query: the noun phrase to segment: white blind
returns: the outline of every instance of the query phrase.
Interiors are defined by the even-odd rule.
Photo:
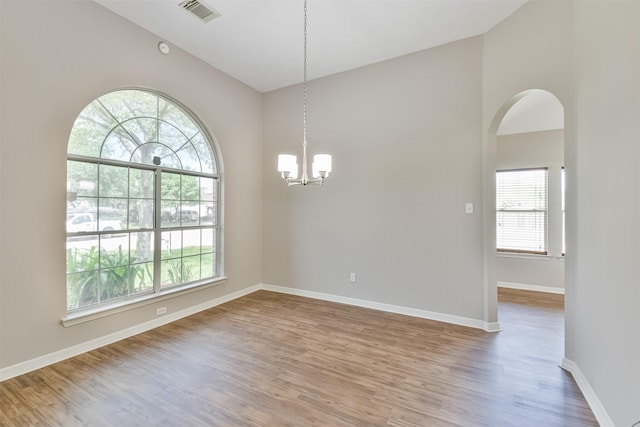
[[[566,237],[565,239],[566,233],[565,228],[566,224],[565,219],[566,215],[565,214],[565,174],[565,170],[564,165],[561,170],[561,199],[562,221],[562,255],[565,256],[566,246]]]
[[[497,249],[501,251],[520,252],[540,254],[547,254],[547,168],[538,168],[534,169],[508,170],[496,172],[496,187]]]

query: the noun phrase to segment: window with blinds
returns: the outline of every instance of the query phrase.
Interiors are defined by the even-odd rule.
[[[564,165],[561,169],[561,199],[562,221],[562,256],[566,255],[565,254],[566,246],[566,240],[565,236],[566,236],[565,201],[565,170]]]
[[[547,241],[548,173],[547,168],[536,168],[534,169],[504,170],[496,172],[496,208],[497,250],[504,252],[513,252],[539,254],[547,255]]]

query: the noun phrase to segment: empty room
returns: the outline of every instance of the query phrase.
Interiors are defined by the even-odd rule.
[[[633,0],[156,0],[0,0],[0,426],[87,426],[640,426],[640,2]]]

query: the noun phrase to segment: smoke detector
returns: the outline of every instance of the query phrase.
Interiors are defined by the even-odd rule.
[[[195,16],[203,22],[208,22],[216,18],[221,16],[221,14],[211,7],[205,4],[200,0],[187,0],[180,3],[180,6]]]

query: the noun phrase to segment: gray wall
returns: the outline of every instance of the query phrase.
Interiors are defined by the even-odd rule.
[[[547,90],[557,96],[565,108],[565,163],[567,174],[567,247],[565,267],[565,347],[566,357],[578,366],[615,425],[626,426],[640,420],[640,321],[640,288],[638,230],[639,208],[638,152],[640,108],[640,2],[610,1],[574,2],[533,0],[485,35],[484,56],[483,104],[487,165],[495,165],[495,130],[506,110],[517,99],[516,95],[532,88]],[[492,183],[488,179],[490,167],[485,176],[485,194],[491,194]],[[485,231],[495,227],[495,217],[485,222]],[[489,275],[495,274],[495,265],[489,264]]]
[[[496,260],[496,278],[499,284],[505,282],[530,286],[530,285],[564,289],[564,260],[562,256],[562,217],[561,194],[561,169],[564,164],[564,130],[550,130],[497,136],[496,170],[548,167],[548,222],[547,226],[548,242],[548,256],[526,256],[518,254],[510,254],[498,253]]]
[[[61,2],[1,1],[0,204],[0,368],[21,362],[135,325],[155,317],[155,305],[65,329],[58,322],[65,314],[65,146],[75,117],[91,100],[112,89],[130,85],[148,86],[173,96],[195,111],[218,139],[225,167],[225,262],[228,284],[170,300],[169,311],[179,310],[261,282],[382,302],[496,322],[495,196],[496,128],[507,110],[526,89],[546,89],[558,97],[565,107],[565,162],[567,172],[566,357],[576,362],[616,425],[627,426],[640,419],[640,279],[638,143],[640,136],[640,2],[625,1],[531,1],[485,35],[315,81],[310,83],[309,136],[311,152],[326,151],[334,155],[334,171],[324,188],[285,188],[275,173],[276,154],[285,150],[299,155],[301,136],[301,94],[299,85],[262,95],[174,48],[168,57],[157,53],[157,38],[89,1]],[[476,214],[464,215],[465,202],[474,202]],[[357,284],[348,283],[348,272],[358,273]]]
[[[2,1],[1,121],[2,137],[1,143],[0,224],[0,290],[2,297],[0,304],[0,368],[73,346],[156,318],[155,304],[64,329],[59,323],[66,313],[65,238],[66,146],[74,119],[89,102],[108,91],[131,84],[160,90],[182,102],[198,115],[219,142],[225,170],[225,271],[230,279],[226,284],[162,302],[171,313],[259,283],[261,272],[261,241],[262,197],[260,185],[262,162],[262,122],[260,94],[174,47],[167,57],[157,51],[158,38],[90,1],[41,2]]]
[[[310,82],[308,139],[311,153],[328,152],[334,156],[334,171],[322,188],[287,188],[278,177],[275,166],[278,153],[287,152],[300,156],[302,132],[302,87],[296,86],[267,93],[264,98],[264,224],[263,253],[263,283],[373,301],[482,320],[482,273],[481,218],[479,214],[465,215],[465,202],[473,202],[480,213],[481,193],[481,91],[482,39],[477,37]],[[358,278],[355,284],[348,282],[349,272],[356,272]]]
[[[574,341],[566,353],[582,368],[616,425],[625,426],[640,420],[640,223],[640,182],[639,177],[640,149],[640,1],[613,1],[609,2],[577,2],[575,9],[575,70],[575,132],[577,159],[572,177],[578,186],[574,207],[577,213],[576,232],[577,238],[574,256],[577,268],[567,285],[573,291],[572,310],[566,318]]]

